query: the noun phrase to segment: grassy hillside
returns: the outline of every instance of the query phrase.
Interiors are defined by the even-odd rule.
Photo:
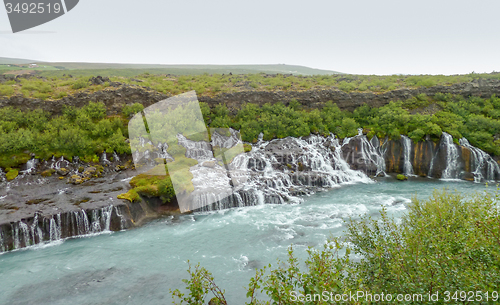
[[[51,63],[51,65],[65,68],[69,70],[84,70],[96,70],[103,71],[110,70],[116,73],[119,70],[138,70],[151,73],[158,72],[162,74],[187,75],[194,75],[206,73],[213,74],[233,73],[234,74],[267,73],[277,74],[275,73],[288,74],[315,75],[322,75],[337,74],[338,72],[326,70],[315,69],[307,67],[281,64],[275,65],[167,65],[145,64],[127,64],[105,63],[67,63],[61,62],[59,63]],[[122,75],[126,77],[131,75]]]
[[[0,57],[0,64],[25,64],[37,62],[35,60],[23,59],[14,58],[10,58]]]
[[[300,66],[280,64],[262,65],[172,65],[150,64],[131,64],[109,63],[58,62],[43,62],[31,60],[8,58],[0,58],[0,74],[16,71],[16,67],[7,67],[6,65],[18,64],[37,63],[41,66],[47,67],[41,75],[49,77],[60,77],[66,74],[70,74],[74,76],[93,76],[98,75],[110,77],[113,76],[120,77],[133,77],[144,73],[157,74],[188,75],[215,74],[253,74],[262,73],[275,74],[314,75],[324,75],[339,74],[335,71],[323,70]]]

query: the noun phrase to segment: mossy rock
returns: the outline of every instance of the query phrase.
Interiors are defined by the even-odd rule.
[[[79,184],[83,183],[84,180],[79,176],[77,175],[73,175],[68,179],[68,183],[71,183],[77,185],[75,184]]]
[[[249,144],[245,143],[244,145],[243,143],[244,151],[246,152],[250,152],[252,150],[252,146]]]
[[[57,172],[60,176],[64,176],[68,175],[70,171],[68,169],[64,168],[61,168],[57,170]]]
[[[138,194],[143,195],[147,197],[159,197],[160,195],[158,186],[155,184],[151,184],[153,185],[146,185],[137,187],[134,189]]]
[[[17,167],[28,162],[31,158],[30,154],[22,153],[21,154],[9,155],[1,155],[0,158],[0,167],[5,168],[13,167]]]
[[[7,172],[6,177],[8,182],[9,181],[13,180],[18,176],[19,172],[17,169],[11,169]]]
[[[81,165],[78,169],[78,172],[81,173],[84,171],[84,167],[82,166]]]
[[[140,201],[140,197],[138,193],[133,189],[131,190],[130,190],[126,193],[121,194],[117,196],[118,199],[122,199],[127,200],[130,202],[136,202]]]
[[[41,174],[42,177],[50,177],[57,171],[54,169],[50,169],[43,171]]]
[[[400,181],[405,181],[409,179],[405,176],[406,175],[401,174],[398,174],[396,178],[396,179]]]

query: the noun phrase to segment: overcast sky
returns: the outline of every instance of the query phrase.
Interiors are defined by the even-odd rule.
[[[175,1],[163,0],[81,0],[74,9],[58,19],[22,33],[12,34],[5,8],[0,8],[0,57],[11,57],[50,61],[64,61],[175,64],[291,64],[358,74],[451,74],[500,71],[500,0],[460,0],[372,0],[288,1],[190,0]]]

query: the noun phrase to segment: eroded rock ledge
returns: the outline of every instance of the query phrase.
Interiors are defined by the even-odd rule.
[[[400,89],[383,93],[359,92],[346,93],[335,88],[318,90],[292,91],[258,91],[252,90],[233,93],[223,93],[213,97],[203,95],[198,97],[199,101],[208,103],[211,107],[220,104],[225,104],[232,112],[236,112],[244,103],[251,103],[261,106],[267,103],[273,104],[280,102],[287,104],[293,99],[297,100],[307,109],[320,108],[326,101],[332,101],[337,104],[340,109],[351,111],[365,103],[373,107],[381,107],[392,101],[405,100],[423,93],[430,96],[439,93],[459,94],[465,96],[476,96],[488,98],[493,94],[500,95],[500,80],[491,80],[479,79],[472,82],[456,84],[449,86],[436,86],[428,88],[408,89]],[[149,88],[129,85],[120,85],[115,88],[113,87],[92,93],[85,91],[53,101],[29,98],[21,96],[4,97],[0,98],[0,107],[11,106],[24,109],[35,109],[39,108],[54,114],[61,114],[64,105],[82,107],[90,101],[104,103],[108,110],[108,115],[120,114],[123,106],[137,102],[143,104],[145,108],[172,95],[157,92]]]

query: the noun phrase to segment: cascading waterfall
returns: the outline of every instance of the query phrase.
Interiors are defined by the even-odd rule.
[[[235,187],[232,195],[221,198],[218,203],[203,207],[202,211],[234,207],[267,204],[300,203],[303,199],[297,196],[312,193],[319,189],[325,189],[332,188],[344,183],[359,182],[372,182],[365,174],[360,171],[352,170],[342,156],[341,147],[337,138],[333,135],[326,138],[314,135],[304,139],[292,138],[279,139],[270,141],[261,141],[254,146],[251,152],[238,155],[228,166]],[[227,139],[220,139],[220,135],[215,137],[218,145],[225,146]],[[211,194],[212,197],[218,194]],[[238,179],[233,178],[238,175]]]
[[[406,136],[402,135],[401,137],[403,146],[403,171],[404,175],[409,176],[413,176],[414,172],[413,167],[411,161],[411,153],[412,143],[411,139]]]
[[[360,158],[353,158],[353,162],[363,163],[367,168],[371,163],[376,166],[375,176],[379,176],[381,175],[386,176],[386,166],[385,161],[383,155],[380,151],[380,147],[376,148],[368,139],[363,133],[363,131],[360,127],[358,130],[358,135],[354,137],[344,139],[342,146],[345,146],[349,144],[351,140],[356,139],[360,140],[360,147],[359,154],[361,154]]]
[[[35,170],[38,160],[34,158],[33,158],[29,160],[28,161],[26,165],[26,170],[22,171],[23,174],[30,174]]]
[[[0,182],[2,182],[6,180],[5,174],[1,168],[0,169]]]
[[[116,214],[120,219],[120,229],[123,230],[125,229],[126,224],[126,220],[123,215],[120,211],[118,207],[115,206],[114,209]]]
[[[55,220],[54,217],[51,217],[50,222],[49,233],[50,237],[50,241],[52,242],[60,240],[62,235],[61,221],[61,217],[59,213],[58,215],[57,213],[56,218]]]
[[[453,137],[450,134],[443,132],[441,146],[446,148],[446,163],[447,165],[442,174],[442,178],[447,179],[453,179],[458,178],[458,174],[459,157],[458,150],[453,141]]]
[[[31,232],[30,239],[30,243],[34,245],[43,241],[43,232],[39,225],[38,219],[39,215],[40,214],[36,213],[35,214],[33,221],[33,222],[30,227],[30,234]]]
[[[77,211],[73,212],[76,228],[77,235],[85,235],[90,234],[90,226],[88,217],[86,211],[82,209],[82,210]]]
[[[113,159],[115,162],[119,162],[120,160],[120,159],[117,153],[115,152],[117,151],[113,151]]]
[[[497,162],[495,162],[491,156],[485,152],[478,148],[472,146],[466,138],[463,138],[459,140],[460,145],[469,149],[472,157],[471,162],[471,168],[475,169],[471,171],[474,176],[474,182],[480,182],[484,180],[494,180],[500,173],[500,168]]]
[[[65,160],[63,156],[60,157],[59,160],[56,161],[55,157],[53,156],[51,160],[52,164],[51,162],[50,168],[55,169],[57,170],[62,168],[63,167],[67,167],[69,164],[69,162]]]
[[[27,247],[27,246],[31,245],[30,238],[30,234],[29,229],[27,224],[21,221],[12,225],[12,230],[14,233],[13,235],[14,239],[14,248],[17,249],[21,247],[23,245]]]
[[[0,253],[3,252],[5,252],[6,251],[4,243],[4,237],[2,229],[0,227]]]
[[[104,150],[101,156],[101,162],[105,164],[109,164],[111,163],[107,158],[106,150],[105,152]]]
[[[195,159],[199,161],[213,159],[213,154],[211,145],[205,141],[193,141],[188,139],[179,133],[177,136],[178,144],[182,146],[187,149],[185,157]]]
[[[42,217],[37,212],[32,220],[28,223],[21,221],[11,224],[11,228],[13,244],[13,249],[17,249],[49,242],[55,242],[63,239],[63,224],[63,220],[61,214],[53,215],[49,217]],[[89,218],[85,210],[77,211],[66,213],[66,222],[65,227],[69,226],[67,229],[70,237],[83,236],[91,234],[97,234],[110,231],[111,220],[112,212],[115,207],[113,205],[99,209],[93,210]],[[0,227],[0,252],[5,252],[8,246],[5,241],[6,236]],[[123,229],[124,223],[123,216],[116,213],[121,219]]]

